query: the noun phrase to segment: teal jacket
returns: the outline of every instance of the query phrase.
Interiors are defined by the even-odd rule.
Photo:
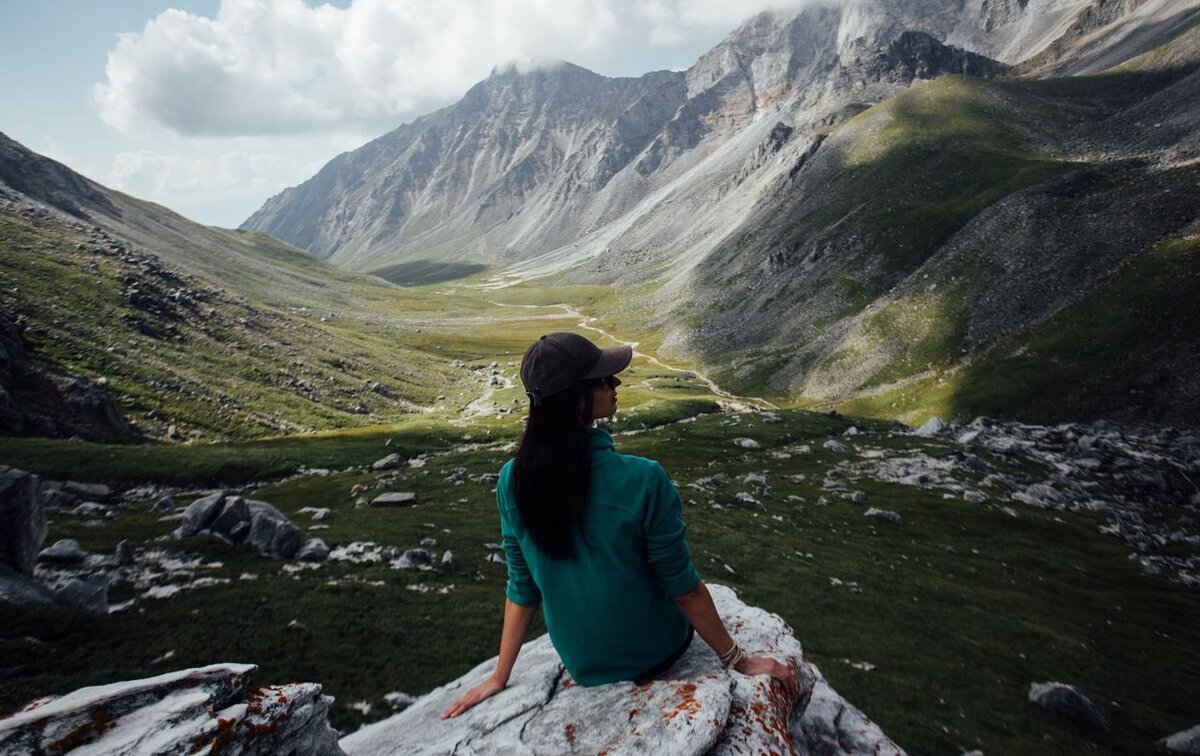
[[[578,538],[576,556],[570,560],[553,561],[538,549],[523,524],[514,498],[511,475],[513,459],[502,467],[496,487],[508,576],[506,596],[518,605],[535,606],[540,602],[550,638],[572,679],[585,686],[632,679],[666,659],[685,642],[691,627],[671,598],[688,592],[700,582],[686,543],[680,496],[660,464],[651,459],[616,453],[610,433],[596,428],[588,429],[592,463],[587,515],[588,544]]]

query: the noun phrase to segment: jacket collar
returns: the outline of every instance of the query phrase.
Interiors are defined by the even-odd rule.
[[[607,449],[611,450],[615,449],[614,443],[611,434],[606,430],[599,428],[592,427],[587,429],[589,445],[590,450],[603,450]]]

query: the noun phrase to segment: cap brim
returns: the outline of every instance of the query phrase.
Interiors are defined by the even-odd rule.
[[[631,362],[633,351],[630,345],[622,345],[617,347],[602,348],[600,357],[592,368],[582,379],[591,379],[604,377],[615,374],[625,369]]]

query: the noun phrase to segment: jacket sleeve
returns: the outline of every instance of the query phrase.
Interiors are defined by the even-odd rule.
[[[506,494],[509,483],[508,475],[502,474],[497,483],[497,504],[500,511],[502,544],[507,564],[507,573],[506,596],[516,604],[524,606],[536,606],[541,603],[542,595],[530,573],[513,524],[510,520],[510,511],[508,507]]]
[[[694,567],[685,538],[687,527],[681,518],[682,503],[678,492],[660,464],[654,463],[650,496],[643,524],[647,560],[652,570],[671,596],[677,596],[690,592],[700,581],[700,577]]]

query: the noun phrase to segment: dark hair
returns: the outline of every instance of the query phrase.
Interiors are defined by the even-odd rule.
[[[590,452],[587,430],[592,416],[593,404],[592,386],[579,381],[568,388],[542,399],[541,405],[530,405],[528,419],[517,451],[513,471],[513,484],[518,511],[536,546],[553,560],[571,559],[576,554],[575,533],[579,531],[586,543],[586,500],[590,479]]]

